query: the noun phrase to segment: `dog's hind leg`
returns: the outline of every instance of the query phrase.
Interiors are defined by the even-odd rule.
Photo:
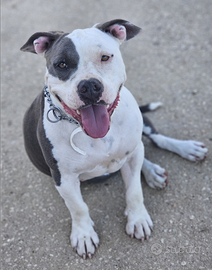
[[[190,140],[187,141],[179,140],[167,137],[160,134],[151,134],[149,137],[157,146],[164,149],[175,153],[186,159],[187,159],[191,161],[197,161],[204,160],[208,151],[204,143]]]
[[[142,172],[147,183],[151,188],[158,189],[162,189],[166,187],[168,183],[168,175],[165,169],[160,167],[160,166],[151,162],[145,158],[143,164],[142,168]],[[158,134],[157,130],[155,128],[151,122],[147,117],[143,115],[143,134],[145,135],[151,139],[151,135],[154,134]],[[158,103],[151,103],[144,106],[139,107],[141,112],[143,113],[155,110],[156,109],[162,105],[160,102],[156,102]]]
[[[179,140],[168,137],[165,136],[158,133],[150,121],[146,116],[143,116],[144,123],[143,134],[150,138],[154,144],[161,148],[175,153],[186,159],[190,160],[191,161],[197,161],[202,160],[205,158],[208,151],[204,143],[190,140]]]
[[[206,157],[207,151],[208,151],[204,144],[204,143],[193,141],[188,141],[178,140],[164,136],[164,135],[159,134],[151,122],[147,117],[143,115],[143,134],[149,138],[150,138],[153,143],[159,147],[163,149],[171,151],[191,161],[195,161],[202,160]],[[142,172],[148,185],[153,188],[164,188],[168,183],[168,179],[167,172],[162,168],[158,165],[153,163],[146,159],[145,158],[142,169]],[[151,106],[152,104],[140,107],[141,112],[147,112],[153,110],[159,106]]]

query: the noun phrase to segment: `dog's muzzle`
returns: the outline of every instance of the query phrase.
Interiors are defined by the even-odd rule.
[[[98,80],[94,78],[92,78],[88,80],[83,80],[79,83],[77,89],[78,87],[77,92],[80,98],[84,103],[85,105],[94,104],[98,102],[101,97],[104,90],[104,87],[102,83]]]
[[[117,95],[114,101],[110,104],[106,103],[105,101],[101,99],[104,88],[103,84],[99,80],[92,78],[88,80],[83,80],[78,84],[77,88],[77,92],[80,98],[85,104],[77,109],[73,109],[68,106],[62,99],[62,98],[57,95],[56,96],[62,105],[65,112],[76,120],[81,126],[84,132],[89,136],[93,138],[102,138],[106,135],[110,128],[111,115],[112,115],[115,109],[118,105],[119,99],[119,93],[123,85],[122,83],[117,91]]]

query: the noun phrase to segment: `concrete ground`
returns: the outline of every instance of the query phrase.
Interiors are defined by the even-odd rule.
[[[212,269],[212,228],[211,224],[212,212],[212,83],[212,0],[179,0],[175,1],[137,0],[126,1],[120,0],[107,1],[83,0],[32,0],[4,0],[2,4],[2,32],[1,129],[2,160],[1,201],[1,241],[2,247],[1,270],[40,270],[112,269],[166,270],[191,269]],[[29,161],[24,149],[22,131],[22,121],[24,113],[37,94],[41,91],[44,84],[45,61],[39,56],[18,51],[31,34],[38,31],[59,30],[70,32],[76,28],[90,27],[97,22],[103,22],[116,18],[123,18],[143,28],[142,34],[121,46],[128,76],[126,85],[133,93],[139,104],[144,104],[151,101],[161,101],[164,105],[161,109],[150,114],[150,118],[161,133],[180,139],[189,139],[203,141],[209,150],[208,157],[204,162],[192,163],[168,152],[158,149],[144,138],[146,155],[150,160],[166,168],[169,174],[170,185],[163,191],[152,190],[142,181],[146,206],[154,223],[154,231],[150,240],[142,243],[125,235],[126,220],[124,216],[125,199],[123,182],[119,173],[107,180],[96,184],[87,182],[82,185],[83,196],[90,209],[90,213],[101,242],[95,256],[90,260],[83,260],[71,249],[69,238],[71,227],[71,221],[69,213],[63,201],[56,190],[52,179],[37,171]]]

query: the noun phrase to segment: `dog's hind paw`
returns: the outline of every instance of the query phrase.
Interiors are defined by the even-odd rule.
[[[206,157],[208,150],[205,145],[204,143],[195,141],[181,141],[178,148],[179,148],[179,155],[186,159],[190,160],[191,161],[197,161],[204,160]]]
[[[158,165],[153,163],[148,160],[145,159],[144,162],[142,169],[142,174],[143,172],[146,181],[149,186],[154,189],[164,189],[168,184],[168,175],[165,169],[162,168]]]

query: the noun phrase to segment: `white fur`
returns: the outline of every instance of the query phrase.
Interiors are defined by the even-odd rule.
[[[145,126],[144,124],[143,129],[144,134],[149,135],[152,133],[152,128],[148,126]]]
[[[151,111],[155,110],[160,107],[163,106],[163,103],[159,102],[151,102],[149,106],[149,108]]]
[[[126,231],[130,236],[143,240],[150,236],[153,224],[144,204],[140,176],[141,167],[150,187],[163,188],[167,178],[163,169],[145,159],[143,169],[144,151],[141,140],[143,124],[141,114],[135,99],[126,88],[122,87],[119,104],[112,116],[110,130],[104,138],[94,139],[79,131],[76,125],[64,120],[53,124],[45,118],[50,105],[45,101],[44,115],[43,122],[46,135],[53,147],[52,152],[58,166],[61,176],[61,185],[56,187],[69,209],[72,219],[71,244],[82,258],[91,257],[99,243],[99,239],[93,228],[93,222],[90,217],[88,208],[83,200],[80,189],[80,181],[114,172],[120,169],[126,188],[126,211],[127,219]],[[68,107],[76,110],[84,104],[77,94],[77,86],[81,80],[95,78],[103,84],[104,90],[101,97],[107,104],[112,104],[116,98],[121,85],[125,82],[126,76],[124,64],[119,49],[119,42],[114,38],[94,28],[82,30],[75,30],[65,38],[70,38],[75,45],[80,58],[77,70],[67,81],[61,81],[46,71],[46,81],[53,103],[63,110],[63,106],[54,95],[58,94]],[[201,143],[193,142],[184,142],[153,134],[149,136],[161,147],[175,152],[188,159],[203,159],[207,150]],[[111,56],[109,61],[101,62],[102,55]],[[160,103],[154,103],[149,108],[155,110]]]
[[[82,198],[80,190],[80,180],[85,180],[108,173],[114,172],[120,169],[126,186],[126,201],[127,203],[126,212],[128,216],[126,231],[130,236],[134,236],[142,240],[149,237],[153,225],[150,217],[143,203],[143,197],[140,179],[140,173],[143,161],[144,155],[143,145],[141,141],[142,129],[143,124],[141,115],[137,104],[134,98],[127,89],[123,87],[120,94],[120,102],[112,118],[111,127],[109,131],[105,137],[101,139],[93,139],[82,132],[76,133],[73,138],[75,146],[86,152],[86,156],[82,155],[72,147],[69,141],[71,135],[76,128],[75,124],[65,121],[61,121],[57,123],[50,123],[46,118],[46,114],[49,106],[47,102],[45,103],[44,120],[44,126],[46,134],[53,146],[53,152],[54,158],[58,161],[58,165],[61,175],[61,184],[57,189],[60,194],[63,198],[72,216],[72,223],[71,244],[77,251],[79,255],[85,257],[87,252],[87,256],[93,254],[99,242],[98,237],[93,228],[88,209]]]
[[[159,147],[173,152],[188,160],[193,161],[203,160],[205,157],[208,150],[203,143],[194,141],[184,141],[166,137],[160,134],[153,134],[149,136]]]
[[[165,169],[162,168],[158,165],[153,163],[146,159],[144,159],[143,167],[142,168],[142,172],[144,175],[145,179],[147,183],[151,188],[158,189],[160,188],[161,189],[166,187],[167,175]]]
[[[142,192],[141,184],[140,182],[141,160],[143,161],[144,157],[143,144],[140,142],[133,153],[128,157],[128,161],[122,166],[121,171],[122,177],[124,181],[126,189],[126,198],[127,206],[125,212],[126,216],[128,217],[128,221],[126,227],[126,231],[131,237],[135,237],[143,241],[145,237],[148,238],[151,233],[151,229],[153,226],[151,219],[143,203],[143,196],[141,196]]]
[[[68,107],[76,110],[84,104],[77,93],[77,87],[80,81],[95,78],[103,84],[104,88],[104,92],[102,93],[101,100],[103,100],[109,104],[113,103],[117,95],[120,85],[125,83],[126,77],[125,67],[122,59],[117,40],[95,28],[90,28],[86,29],[77,29],[66,37],[70,38],[75,45],[77,51],[80,56],[77,72],[75,72],[69,80],[62,82],[57,78],[48,73],[48,69],[46,72],[46,85],[48,86],[50,93],[56,94],[60,96]],[[101,60],[102,55],[106,55],[111,56],[109,61],[103,62]],[[62,108],[61,104],[53,96],[53,99],[56,105]]]

